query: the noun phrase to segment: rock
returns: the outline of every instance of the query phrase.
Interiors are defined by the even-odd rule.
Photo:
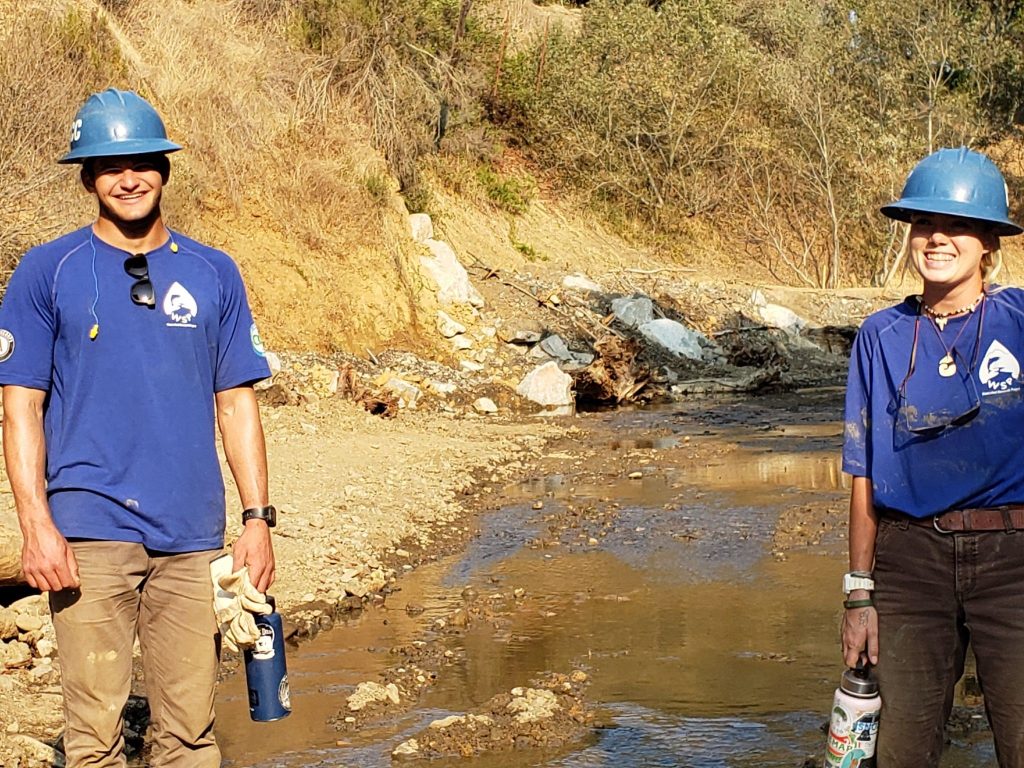
[[[649,341],[662,347],[673,354],[695,360],[702,360],[703,354],[699,341],[702,335],[687,328],[679,322],[665,318],[645,322],[636,329]]]
[[[9,669],[28,667],[32,661],[32,653],[29,645],[23,642],[17,641],[13,641],[0,646],[0,650],[3,654],[2,659],[2,664],[4,668]]]
[[[570,413],[574,402],[572,390],[572,378],[561,370],[555,362],[551,361],[536,368],[525,376],[516,388],[516,393],[529,400],[549,408],[560,409],[564,413],[566,408]]]
[[[282,364],[279,356],[275,353],[270,351],[265,351],[265,358],[271,373],[271,378],[282,371]]]
[[[788,308],[777,304],[768,303],[757,308],[758,314],[765,325],[783,330],[790,334],[797,335],[807,325],[807,321]]]
[[[542,340],[539,345],[540,349],[550,356],[560,360],[568,360],[572,359],[572,354],[562,338],[557,335],[551,335]]]
[[[427,238],[424,243],[430,250],[431,256],[421,256],[420,263],[437,286],[437,299],[442,304],[469,304],[476,307],[481,307],[485,304],[483,299],[470,282],[468,274],[449,245],[445,242]]]
[[[436,322],[437,328],[440,334],[446,338],[452,338],[458,335],[466,333],[466,327],[456,321],[443,311],[439,310],[437,313]]]
[[[23,598],[10,604],[7,608],[17,614],[31,616],[35,616],[49,621],[50,613],[48,599],[44,594],[39,594]]]
[[[560,708],[556,694],[549,690],[543,689],[524,689],[518,688],[513,690],[513,699],[507,704],[507,710],[515,714],[515,720],[520,723],[527,723],[552,717]],[[523,691],[517,695],[515,691]]]
[[[399,401],[399,406],[404,408],[415,409],[418,401],[422,393],[418,387],[397,377],[391,377],[381,386],[385,391],[397,397]]]
[[[562,281],[563,288],[573,289],[591,293],[603,293],[604,289],[598,284],[581,273],[574,274],[565,276]]]
[[[17,748],[20,753],[32,761],[56,768],[63,768],[66,764],[65,756],[54,748],[38,740],[23,734],[14,734],[9,737],[9,743]]]
[[[451,338],[453,348],[458,351],[464,351],[472,348],[473,344],[471,339],[464,335],[460,334]]]
[[[479,372],[483,370],[485,366],[483,364],[469,360],[460,360],[460,368],[468,372]]]
[[[413,738],[399,744],[392,752],[392,757],[398,759],[418,755],[419,751],[419,746],[417,740]]]
[[[347,706],[350,711],[360,711],[370,704],[392,700],[396,703],[398,702],[397,687],[392,683],[387,686],[374,682],[363,682],[358,685],[355,692],[347,698]],[[388,688],[394,688],[394,699]]]
[[[640,326],[655,319],[652,300],[644,295],[635,297],[623,297],[614,299],[611,304],[612,311],[619,322],[626,326],[631,328]]]
[[[489,414],[498,413],[498,407],[491,398],[482,397],[473,402],[473,407],[478,413]]]
[[[44,624],[43,619],[37,616],[21,614],[18,614],[16,620],[17,628],[23,632],[34,632],[43,628]]]
[[[0,641],[9,640],[18,636],[18,628],[16,622],[17,614],[10,610],[5,608],[0,608]]]
[[[543,338],[543,332],[540,328],[540,324],[537,323],[535,328],[518,326],[514,328],[502,328],[498,329],[498,338],[504,342],[510,344],[525,345],[535,344]]]
[[[423,243],[433,238],[434,234],[431,217],[425,213],[415,213],[409,215],[408,221],[412,238],[416,243]]]

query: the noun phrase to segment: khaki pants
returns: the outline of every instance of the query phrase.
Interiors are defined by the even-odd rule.
[[[137,633],[139,639],[153,734],[151,767],[218,768],[221,756],[213,734],[213,705],[218,662],[209,563],[218,552],[155,553],[134,542],[78,541],[70,542],[79,563],[81,588],[51,593],[50,600],[61,666],[66,721],[65,744],[68,766],[125,766],[122,711],[131,689],[133,644]]]

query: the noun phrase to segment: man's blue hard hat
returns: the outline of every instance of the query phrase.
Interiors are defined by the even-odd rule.
[[[81,163],[90,158],[158,153],[164,154],[181,150],[181,146],[168,140],[164,124],[156,110],[144,99],[135,93],[111,88],[102,92],[91,95],[78,112],[72,123],[70,149],[58,162],[63,163]]]
[[[990,224],[994,234],[1004,236],[1020,234],[1024,229],[1008,218],[1008,195],[1006,183],[997,166],[984,154],[962,147],[940,149],[919,162],[909,174],[900,199],[879,209],[886,217],[909,223],[914,212],[943,214],[979,220]]]

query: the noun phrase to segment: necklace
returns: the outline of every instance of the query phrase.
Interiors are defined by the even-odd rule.
[[[948,347],[941,334],[949,317],[967,312],[973,314],[978,305],[984,300],[986,294],[982,293],[971,306],[939,316],[931,314],[930,309],[922,301],[922,305],[928,312],[932,320],[932,326],[945,352],[938,364],[938,372],[941,377],[948,378],[953,376],[958,372],[954,356],[956,345],[964,331],[970,323],[970,317],[965,321]]]
[[[973,312],[985,295],[984,290],[969,304],[958,309],[947,312],[939,312],[929,305],[924,303],[923,296],[917,298],[924,310],[933,320],[940,330],[944,330],[946,324],[950,318],[956,316],[969,312]]]

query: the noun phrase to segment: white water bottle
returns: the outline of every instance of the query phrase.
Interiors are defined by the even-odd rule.
[[[842,676],[840,686],[836,689],[831,714],[823,768],[872,768],[876,765],[875,754],[877,743],[881,704],[877,682],[868,668],[858,662],[857,668],[846,670]]]

